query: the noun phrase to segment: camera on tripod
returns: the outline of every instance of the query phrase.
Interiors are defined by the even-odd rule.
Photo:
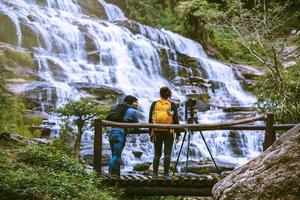
[[[198,110],[197,105],[197,101],[194,99],[192,98],[188,99],[185,103],[185,118],[188,123],[188,124],[192,124],[193,123],[197,121],[195,120],[199,119],[197,117],[197,112]]]

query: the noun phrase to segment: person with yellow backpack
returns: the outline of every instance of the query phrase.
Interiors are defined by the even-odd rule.
[[[154,143],[154,147],[153,170],[153,175],[156,176],[158,175],[158,169],[160,160],[162,153],[162,145],[164,145],[164,179],[172,179],[169,175],[169,171],[172,151],[173,143],[174,139],[177,144],[180,136],[180,131],[172,129],[160,129],[156,128],[152,129],[150,127],[149,132],[150,136],[150,140]],[[169,100],[172,94],[171,90],[167,87],[161,87],[160,90],[160,95],[161,99],[153,102],[151,105],[149,115],[149,123],[164,124],[179,124],[178,114],[177,107],[175,103]]]

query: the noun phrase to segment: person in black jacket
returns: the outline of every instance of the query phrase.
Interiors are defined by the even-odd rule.
[[[166,179],[170,179],[169,172],[173,143],[174,139],[177,144],[179,140],[180,134],[179,130],[174,131],[173,129],[169,130],[170,129],[159,129],[155,128],[153,129],[149,129],[150,139],[154,144],[154,149],[153,170],[154,176],[157,176],[159,164],[162,153],[162,146],[164,143],[164,176]],[[161,87],[160,90],[160,95],[161,99],[153,102],[151,105],[149,115],[149,123],[168,124],[179,124],[178,114],[177,107],[175,103],[170,101],[169,99],[172,95],[171,90],[167,87]]]

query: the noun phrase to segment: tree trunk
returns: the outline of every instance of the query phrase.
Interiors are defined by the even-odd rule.
[[[82,119],[78,119],[77,121],[76,119],[76,123],[78,130],[78,135],[77,133],[76,141],[74,147],[74,155],[78,163],[80,160],[80,152],[81,138],[83,133],[83,129],[84,121]]]

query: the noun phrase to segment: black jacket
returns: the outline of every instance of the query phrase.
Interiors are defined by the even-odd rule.
[[[179,124],[179,121],[177,108],[176,104],[173,102],[171,102],[171,110],[174,112],[173,117],[173,124]],[[152,102],[149,113],[149,118],[148,122],[151,123],[153,123],[152,118],[152,114],[155,107],[156,101],[155,101],[153,102]],[[178,137],[180,136],[180,132],[177,128],[175,131],[176,131],[176,136]],[[151,130],[153,129],[149,128],[149,134],[151,134]]]

